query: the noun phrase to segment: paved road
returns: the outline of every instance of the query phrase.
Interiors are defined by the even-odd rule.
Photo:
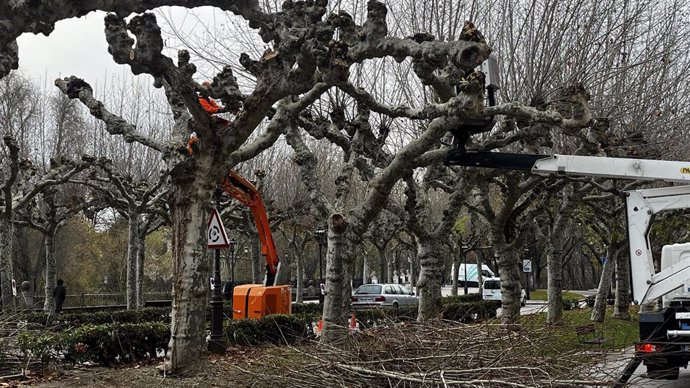
[[[637,368],[630,380],[628,381],[629,387],[674,388],[681,388],[690,387],[690,370],[681,368],[678,380],[653,380],[646,377],[646,367],[641,364]],[[633,353],[632,347],[623,352],[615,352],[607,355],[605,361],[595,367],[594,375],[599,378],[604,379],[609,379],[614,380],[618,378],[629,361],[632,357]]]
[[[640,364],[629,381],[630,387],[671,388],[685,388],[690,387],[690,368],[687,369],[681,368],[678,380],[653,380],[646,377],[646,367]],[[629,361],[632,357],[632,348],[624,352],[617,352],[609,354],[606,358],[606,361],[596,367],[595,375],[599,376],[603,379],[607,379],[614,380],[618,378]],[[547,304],[543,301],[528,300],[527,305],[521,309],[521,315],[531,314],[545,311]],[[573,290],[572,292],[586,296],[595,295],[597,290]],[[443,296],[451,296],[452,286],[444,286],[442,290]],[[468,293],[478,293],[478,288],[468,288]],[[464,294],[464,288],[459,288],[459,294]]]

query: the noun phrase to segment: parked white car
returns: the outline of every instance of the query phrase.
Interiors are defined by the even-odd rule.
[[[482,299],[487,300],[502,301],[501,282],[499,277],[493,277],[484,279],[483,283],[483,292]],[[521,306],[526,306],[526,294],[525,290],[521,288],[521,295],[520,300]]]
[[[415,306],[419,303],[416,295],[399,284],[364,284],[355,291],[351,299],[351,305],[352,309],[363,309],[375,307],[391,307],[396,308],[406,306]]]

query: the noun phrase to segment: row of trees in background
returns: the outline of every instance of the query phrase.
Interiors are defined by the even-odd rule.
[[[146,274],[167,273],[173,288],[172,336],[167,365],[174,370],[194,367],[203,343],[209,268],[204,233],[213,186],[230,167],[255,180],[270,210],[270,220],[295,283],[319,273],[315,229],[327,229],[324,341],[332,340],[344,332],[352,277],[392,279],[393,270],[409,269],[419,292],[421,321],[438,316],[442,281],[449,281],[450,266],[474,254],[473,261],[491,263],[502,277],[503,323],[518,322],[522,258],[534,259],[537,283],[549,286],[549,324],[561,322],[561,289],[599,284],[607,292],[609,267],[617,265],[618,311],[624,317],[628,299],[621,194],[640,185],[602,180],[536,177],[525,173],[461,168],[443,165],[452,135],[468,150],[671,158],[689,157],[680,140],[687,122],[688,26],[686,5],[631,1],[476,2],[439,0],[422,4],[401,2],[387,6],[379,2],[328,5],[325,1],[275,4],[192,2],[187,6],[216,5],[229,20],[227,34],[202,34],[214,40],[177,41],[183,47],[175,61],[165,55],[160,26],[152,13],[125,20],[121,16],[166,4],[165,0],[136,4],[72,4],[74,15],[96,9],[118,12],[106,17],[106,40],[113,58],[159,88],[151,92],[132,78],[97,88],[74,76],[56,81],[57,91],[51,92],[15,75],[4,76],[0,114],[5,144],[1,154],[3,187],[0,264],[3,300],[12,293],[8,283],[24,266],[19,258],[28,256],[34,280],[42,265],[47,310],[59,262],[67,273],[85,268],[74,243],[57,257],[56,241],[69,241],[80,233],[106,241],[120,235],[119,252],[103,253],[109,244],[99,244],[91,261],[102,275],[109,262],[130,307],[141,306]],[[259,281],[262,266],[253,222],[247,210],[228,203],[224,216],[238,243],[238,252],[250,251],[252,280]],[[238,114],[226,114],[227,126],[207,114],[198,104],[196,70],[214,75],[211,94]],[[474,71],[493,49],[501,64],[498,106],[485,106],[484,75]],[[1,15],[34,14],[49,25],[66,16],[43,4],[34,8],[0,6]],[[29,26],[8,18],[10,36],[0,39],[0,66],[17,55],[11,42]],[[496,126],[477,133],[466,126],[468,117],[497,117]],[[200,150],[192,156],[179,152],[192,129],[201,137]],[[660,245],[679,237],[664,222],[657,233]],[[271,48],[264,52],[244,24],[256,29]],[[21,244],[38,237],[40,232],[43,248]],[[244,50],[224,49],[218,42],[231,42]],[[169,266],[150,257],[170,257]]]

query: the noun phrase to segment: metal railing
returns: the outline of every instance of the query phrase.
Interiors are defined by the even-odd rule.
[[[79,307],[102,306],[117,306],[126,304],[126,298],[124,293],[83,293],[79,294],[67,294],[63,308]],[[144,302],[154,300],[171,299],[171,292],[149,292],[143,294]],[[45,297],[42,295],[33,297],[33,301],[30,303],[35,307],[41,307],[44,303]]]

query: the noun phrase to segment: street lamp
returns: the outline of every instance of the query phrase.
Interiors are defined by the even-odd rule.
[[[233,237],[229,242],[230,255],[231,261],[231,280],[234,286],[235,280],[235,249],[236,241]]]
[[[317,229],[315,232],[319,246],[319,273],[320,283],[323,283],[323,276],[322,255],[322,246],[324,242],[326,234],[326,231],[323,229]]]

